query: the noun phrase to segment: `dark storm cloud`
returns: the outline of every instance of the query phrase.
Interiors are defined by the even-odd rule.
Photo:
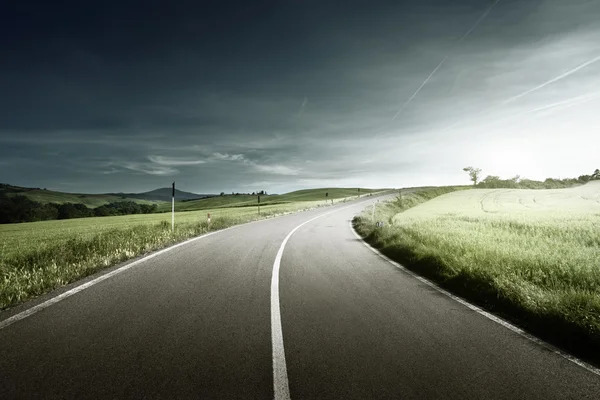
[[[561,120],[577,121],[577,132],[582,138],[592,134],[584,127],[595,122],[590,113],[580,114],[592,102],[600,64],[593,62],[565,78],[534,89],[600,55],[599,4],[582,0],[501,0],[486,14],[494,1],[469,0],[455,1],[313,1],[43,2],[21,1],[1,6],[0,45],[6,51],[0,65],[0,182],[85,191],[135,191],[155,188],[176,179],[188,190],[221,192],[256,186],[275,192],[320,185],[396,186],[447,182],[461,175],[462,163],[480,162],[484,168],[498,168],[493,174],[512,173],[499,159],[494,165],[478,145],[516,120],[518,135],[557,137]],[[437,174],[435,164],[458,172]],[[529,173],[552,173],[553,169],[538,167]],[[527,121],[543,112],[545,116],[532,124]],[[578,157],[591,165],[592,147],[588,156]],[[518,168],[533,168],[522,161]]]

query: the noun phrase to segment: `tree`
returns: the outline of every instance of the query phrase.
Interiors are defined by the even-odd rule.
[[[221,192],[220,195],[222,197],[226,194],[223,192]]]
[[[58,219],[63,219],[78,218],[89,217],[94,215],[94,211],[88,208],[84,204],[78,203],[64,203],[58,206]]]
[[[474,168],[470,166],[468,167],[463,168],[463,172],[464,171],[469,173],[470,180],[473,181],[473,184],[476,185],[480,177],[482,170],[478,168]]]
[[[488,188],[494,188],[501,187],[502,183],[502,182],[499,176],[494,176],[488,175],[486,178],[480,181],[479,185]]]
[[[600,169],[596,169],[592,175],[591,179],[600,179]]]

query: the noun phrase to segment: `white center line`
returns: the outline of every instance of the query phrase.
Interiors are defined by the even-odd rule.
[[[273,376],[274,400],[290,400],[290,395],[284,347],[282,329],[279,295],[279,273],[282,256],[285,246],[292,235],[300,228],[306,224],[324,216],[353,207],[364,204],[365,203],[357,203],[328,212],[317,216],[304,222],[296,227],[286,236],[281,245],[276,256],[273,266],[271,286],[271,322],[272,344]]]

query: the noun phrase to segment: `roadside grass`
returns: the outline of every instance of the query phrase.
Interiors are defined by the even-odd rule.
[[[581,189],[534,190],[469,190],[465,192],[448,194],[429,201],[436,192],[411,193],[377,208],[376,220],[389,222],[382,228],[374,226],[368,212],[354,219],[354,225],[361,236],[389,257],[477,304],[512,321],[541,337],[597,365],[600,360],[600,215],[596,199],[600,186],[587,185]],[[584,191],[589,197],[587,202],[581,202]],[[569,209],[568,204],[578,205]]]
[[[325,201],[308,201],[283,204],[262,206],[258,216],[257,207],[233,208],[224,208],[187,212],[175,212],[175,231],[171,232],[171,213],[86,218],[0,225],[0,309],[5,309],[90,275],[102,269],[119,263],[131,258],[154,251],[202,234],[239,224],[325,206]],[[207,215],[210,211],[211,223],[207,223]],[[344,198],[337,202],[346,202]]]

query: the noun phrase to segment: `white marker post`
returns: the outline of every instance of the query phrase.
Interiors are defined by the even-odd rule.
[[[172,231],[174,231],[174,206],[175,188],[175,182],[173,182],[172,187]]]
[[[373,203],[372,212],[372,222],[374,222],[374,217],[376,202]],[[379,201],[378,199],[377,202]]]

